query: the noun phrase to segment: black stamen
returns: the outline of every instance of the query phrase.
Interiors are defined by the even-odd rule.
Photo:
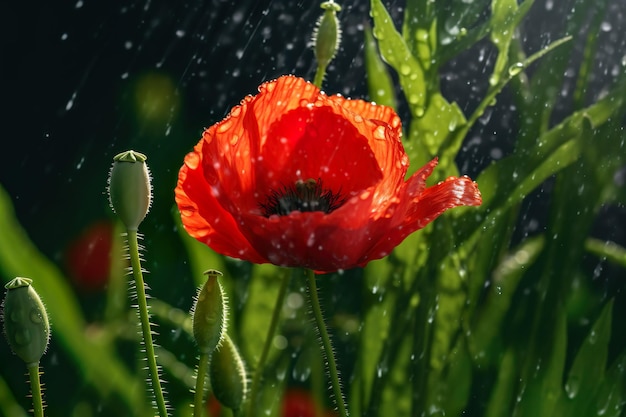
[[[283,186],[281,190],[273,191],[269,194],[265,203],[261,203],[260,206],[263,210],[264,216],[268,217],[272,215],[287,215],[293,211],[307,212],[318,211],[329,213],[340,207],[345,202],[345,198],[341,196],[340,192],[334,194],[331,190],[323,188],[321,179],[315,180],[311,178],[305,181],[301,180],[296,181],[294,185],[288,186]]]

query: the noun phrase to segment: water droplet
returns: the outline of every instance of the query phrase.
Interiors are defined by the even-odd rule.
[[[198,165],[199,165],[200,159],[199,155],[197,153],[193,152],[194,153],[189,153],[185,159],[185,164],[188,168],[193,169],[197,169]]]
[[[524,67],[523,63],[519,62],[517,62],[509,67],[508,71],[509,75],[513,77],[517,75],[522,71]]]
[[[448,127],[449,131],[452,132],[456,129],[458,122],[457,118],[455,117],[453,117],[450,121]]]
[[[495,86],[499,83],[500,79],[500,77],[496,74],[492,74],[489,79],[489,83],[491,86]]]
[[[406,76],[410,74],[411,73],[411,69],[409,65],[405,64],[402,64],[399,69],[400,74]]]
[[[379,126],[374,130],[373,135],[373,136],[375,139],[384,140],[386,139],[385,131],[385,127],[383,126]]]
[[[232,119],[228,118],[227,118],[217,126],[217,129],[216,129],[218,133],[224,133],[230,129],[232,127],[233,123]]]
[[[425,113],[425,111],[424,107],[419,106],[414,109],[414,113],[416,117],[423,117]]]
[[[572,399],[576,397],[578,393],[580,384],[579,382],[579,378],[576,376],[570,376],[569,380],[566,383],[564,387],[566,393],[568,397],[568,398]]]

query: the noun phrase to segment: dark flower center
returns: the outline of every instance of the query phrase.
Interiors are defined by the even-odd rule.
[[[323,187],[321,179],[316,180],[312,179],[306,180],[299,180],[290,186],[283,186],[281,190],[271,192],[267,198],[266,202],[260,204],[265,217],[269,217],[273,215],[287,215],[293,211],[307,212],[320,211],[325,213],[329,213],[340,207],[347,200],[338,193],[334,193],[330,190]]]

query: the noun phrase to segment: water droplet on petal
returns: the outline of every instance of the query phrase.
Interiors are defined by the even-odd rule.
[[[383,126],[379,126],[374,130],[373,135],[375,139],[384,140],[386,139],[385,132],[385,127]]]
[[[197,169],[198,166],[200,161],[200,158],[198,154],[194,152],[188,154],[184,161],[186,166],[190,169]]]
[[[217,132],[220,133],[224,133],[230,129],[232,127],[233,123],[232,119],[228,118],[227,118],[217,126]]]

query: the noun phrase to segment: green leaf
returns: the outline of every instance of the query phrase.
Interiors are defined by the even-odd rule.
[[[508,66],[509,55],[508,51],[516,29],[522,19],[528,11],[534,0],[525,0],[519,7],[516,0],[492,0],[491,36],[491,40],[498,49],[499,53],[489,82],[493,87],[498,84],[505,71]]]
[[[381,1],[382,0],[371,0],[371,15],[374,21],[373,35],[378,41],[379,48],[382,58],[394,68],[398,73],[400,82],[412,112],[419,117],[423,116],[426,106],[426,102],[428,89],[426,84],[424,68],[412,54],[401,34],[397,31],[391,18]]]
[[[543,236],[539,235],[528,239],[523,242],[504,259],[500,263],[494,270],[487,295],[476,315],[469,339],[472,355],[479,364],[484,362],[495,339],[502,331],[502,324],[511,307],[513,296],[521,279],[526,271],[535,261],[544,248],[545,240]]]
[[[608,370],[604,379],[601,383],[598,389],[598,394],[596,398],[595,415],[610,417],[623,417],[626,406],[626,349],[619,356]]]
[[[266,339],[272,316],[282,281],[281,274],[291,273],[292,271],[269,264],[253,265],[252,274],[247,293],[247,298],[244,304],[239,325],[240,339],[239,346],[244,356],[251,367],[255,366],[260,356]],[[269,362],[271,362],[272,354],[277,352],[271,349]]]
[[[2,235],[0,242],[0,267],[3,279],[7,281],[13,277],[20,276],[31,278],[36,289],[46,306],[52,325],[51,337],[59,343],[86,381],[105,398],[115,392],[137,415],[144,405],[144,398],[142,385],[139,379],[130,374],[115,354],[113,343],[97,342],[87,336],[85,330],[86,322],[67,280],[53,263],[39,252],[21,227],[14,213],[9,196],[4,189],[0,186],[0,228]]]
[[[525,367],[526,372],[520,377],[519,394],[519,400],[516,404],[513,415],[520,417],[552,417],[556,415],[554,411],[562,395],[562,381],[565,364],[567,337],[567,325],[564,308],[555,308],[556,317],[548,319],[535,328],[532,338],[536,343],[541,343],[549,336],[549,341],[540,346],[531,346],[531,351],[537,351],[526,356]]]
[[[509,415],[515,396],[515,390],[519,376],[518,372],[519,360],[515,353],[514,349],[508,348],[503,354],[499,364],[497,377],[486,408],[485,417],[499,417]]]
[[[588,238],[585,243],[585,249],[589,252],[601,258],[605,258],[611,262],[626,268],[626,248],[623,247],[613,242],[596,239],[592,238]]]
[[[563,403],[563,411],[560,415],[575,416],[583,416],[594,415],[595,408],[594,399],[599,388],[598,383],[604,379],[608,352],[608,348],[611,336],[611,324],[613,300],[606,304],[577,353],[564,386],[565,396],[562,397]]]
[[[395,89],[391,78],[384,63],[380,58],[371,29],[368,27],[364,30],[365,36],[365,66],[367,74],[367,80],[370,99],[374,102],[397,109],[397,103],[395,97]]]
[[[3,415],[13,417],[28,417],[29,415],[21,406],[17,401],[10,389],[7,383],[4,379],[0,377],[0,414]]]

